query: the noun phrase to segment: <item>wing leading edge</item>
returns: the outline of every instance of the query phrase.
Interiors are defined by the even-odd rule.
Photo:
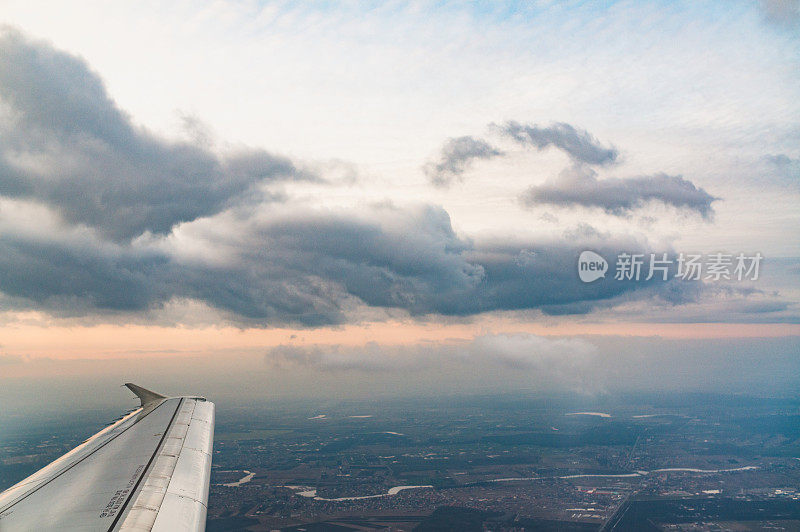
[[[214,426],[215,405],[201,397],[166,397],[132,384],[126,384],[141,400],[141,406],[52,463],[0,494],[0,532],[40,530],[89,531],[147,531],[160,532],[205,530],[205,526]]]

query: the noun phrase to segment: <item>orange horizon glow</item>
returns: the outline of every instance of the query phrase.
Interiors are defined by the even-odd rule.
[[[286,327],[241,329],[229,326],[207,326],[203,327],[105,324],[68,326],[19,321],[0,325],[0,345],[4,354],[31,358],[76,359],[110,359],[129,356],[198,355],[212,352],[267,348],[283,344],[305,345],[330,344],[357,346],[375,342],[385,345],[405,345],[431,342],[444,343],[469,340],[478,336],[496,334],[532,334],[544,336],[577,336],[584,335],[650,337],[670,339],[694,339],[780,337],[800,335],[800,324],[680,323],[608,323],[566,320],[555,323],[525,321],[508,317],[484,316],[462,323],[421,322],[397,320],[311,329],[302,329]]]

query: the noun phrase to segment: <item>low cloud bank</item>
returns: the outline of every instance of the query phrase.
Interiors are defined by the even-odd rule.
[[[468,342],[405,346],[382,346],[377,344],[355,347],[334,345],[320,346],[303,346],[283,345],[270,349],[264,358],[268,365],[279,369],[308,368],[337,372],[352,371],[374,373],[416,371],[449,372],[455,367],[474,370],[478,368],[492,372],[520,371],[528,375],[531,382],[548,389],[566,389],[596,392],[589,374],[597,354],[597,347],[585,340],[572,338],[553,338],[524,334],[479,336]]]
[[[713,214],[712,203],[718,199],[682,177],[663,174],[625,178],[609,178],[598,180],[596,172],[586,167],[579,166],[566,169],[556,179],[542,185],[530,187],[521,197],[523,204],[529,207],[540,204],[553,205],[561,207],[593,207],[600,208],[610,214],[623,215],[645,206],[650,202],[658,202],[675,208],[697,213],[704,218],[708,218]]]

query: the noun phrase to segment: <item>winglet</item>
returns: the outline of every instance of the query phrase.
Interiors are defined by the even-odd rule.
[[[166,399],[166,396],[162,395],[146,389],[134,384],[130,383],[125,383],[125,386],[138,396],[141,402],[141,406],[144,407],[154,402],[158,401],[162,399]]]

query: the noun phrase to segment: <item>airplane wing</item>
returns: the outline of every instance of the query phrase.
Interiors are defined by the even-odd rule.
[[[203,531],[205,527],[214,427],[214,404],[201,397],[166,397],[128,382],[127,387],[140,398],[141,406],[104,429],[62,457],[0,494],[0,532],[31,531],[151,531],[155,532]]]

